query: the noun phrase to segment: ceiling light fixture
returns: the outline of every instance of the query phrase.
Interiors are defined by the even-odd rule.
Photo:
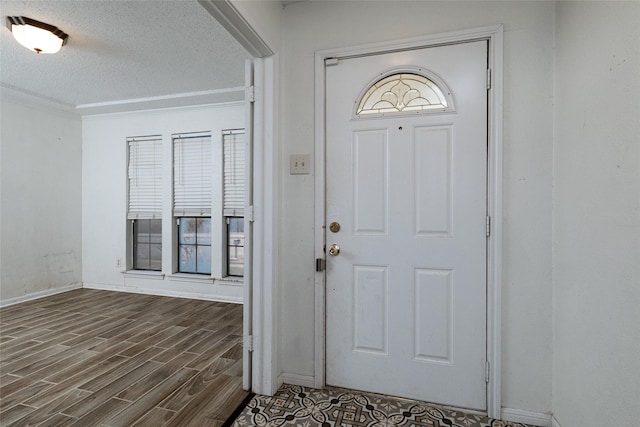
[[[46,53],[50,54],[58,52],[62,46],[67,42],[68,35],[53,25],[48,24],[25,17],[8,17],[7,18],[8,26],[17,42],[36,53]]]

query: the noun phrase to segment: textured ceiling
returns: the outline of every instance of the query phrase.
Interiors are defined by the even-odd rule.
[[[244,62],[250,55],[196,0],[164,1],[135,0],[131,1],[10,1],[0,0],[1,24],[0,33],[0,79],[3,87],[42,98],[71,108],[80,106],[79,112],[100,112],[158,106],[185,105],[212,101],[212,97],[219,101],[242,97],[240,92],[225,93],[224,89],[244,86]],[[36,54],[19,45],[13,38],[6,24],[6,16],[25,16],[57,26],[69,35],[67,43],[56,55]],[[141,98],[153,98],[156,102],[140,102]]]

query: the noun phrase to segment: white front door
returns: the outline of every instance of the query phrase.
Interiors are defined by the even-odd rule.
[[[326,66],[326,343],[326,384],[482,410],[486,410],[486,226],[487,204],[487,41],[465,43],[344,59]]]

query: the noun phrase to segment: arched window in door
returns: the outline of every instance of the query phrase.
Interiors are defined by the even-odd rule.
[[[404,113],[409,114],[436,113],[451,112],[455,111],[451,92],[443,81],[434,74],[422,69],[402,69],[389,72],[377,77],[363,92],[359,99],[354,115],[358,118]]]

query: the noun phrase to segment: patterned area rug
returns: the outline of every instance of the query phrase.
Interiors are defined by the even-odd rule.
[[[341,426],[348,427],[387,427],[396,426],[419,427],[423,426],[440,427],[530,427],[526,425],[491,419],[486,416],[471,414],[417,401],[392,398],[382,395],[359,393],[349,390],[334,388],[319,390],[284,384],[273,397],[255,396],[238,416],[232,425],[238,427],[253,426],[276,427],[280,426],[325,427]]]

